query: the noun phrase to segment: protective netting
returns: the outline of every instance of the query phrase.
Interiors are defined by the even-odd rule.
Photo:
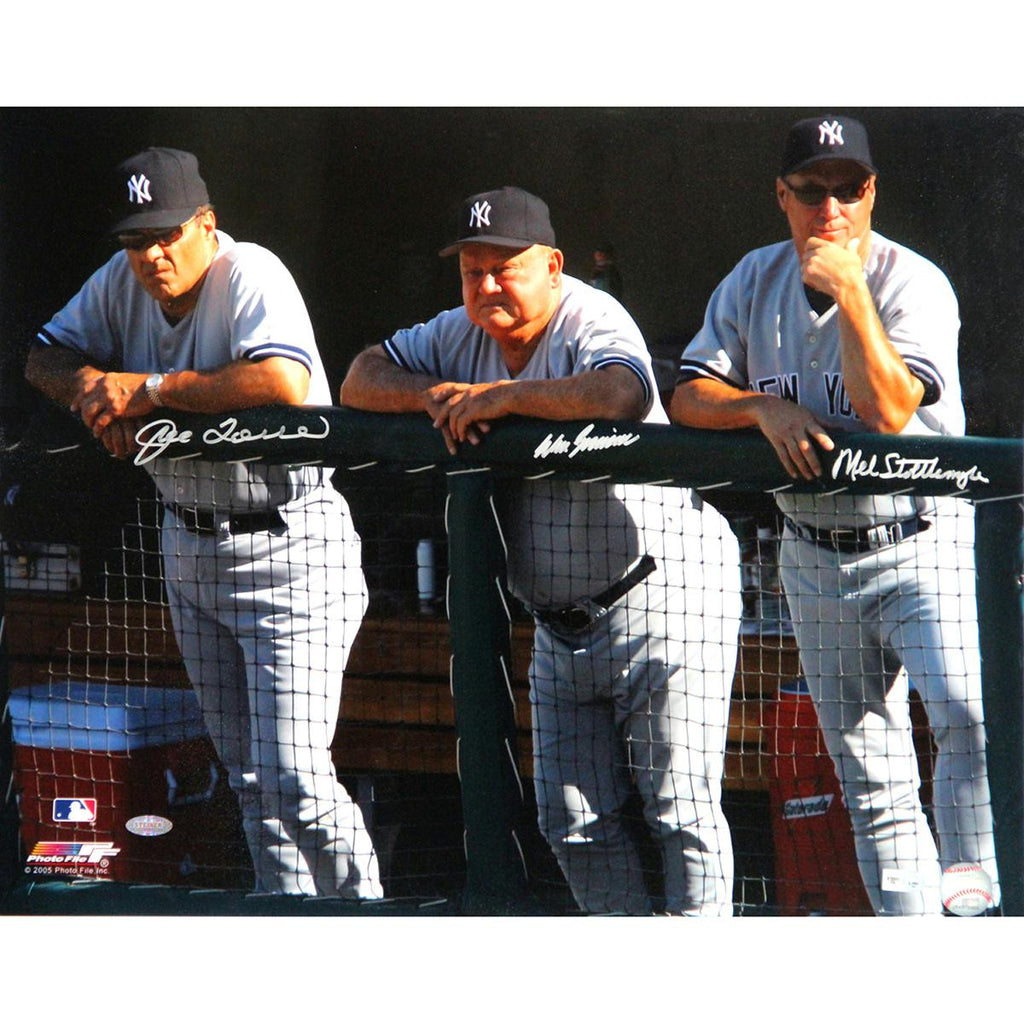
[[[806,701],[804,688],[817,711],[823,746],[830,755],[840,785],[828,810],[797,793],[782,809],[788,820],[815,810],[819,818],[842,813],[843,828],[852,827],[856,857],[871,909],[880,914],[940,913],[942,872],[960,863],[980,864],[991,882],[991,906],[999,903],[999,891],[987,766],[975,582],[973,505],[956,498],[917,499],[910,514],[891,527],[851,529],[848,509],[786,521],[779,549],[780,575],[800,652],[803,686],[786,687],[776,704]],[[798,907],[823,903],[822,897],[790,888],[785,901]],[[849,885],[851,907],[856,907],[856,876]],[[822,824],[805,817],[803,828],[810,833]],[[775,759],[784,764],[785,747]]]
[[[694,492],[677,487],[546,480],[501,482],[494,501],[507,556],[513,702],[523,799],[517,834],[530,887],[561,912],[752,914],[858,914],[936,909],[941,866],[978,860],[995,880],[978,669],[972,505],[952,498],[928,505],[916,535],[860,551],[844,550],[838,522],[815,521],[816,536],[797,537],[771,503],[725,516]],[[134,498],[111,543],[92,551],[25,524],[4,540],[5,629],[18,835],[24,874],[363,898],[452,896],[465,875],[446,603],[445,477],[442,471],[346,470],[269,516],[216,505],[170,507],[150,493]]]
[[[400,518],[379,479],[365,474],[348,492],[353,512],[333,485],[283,512],[288,523],[253,522],[209,505],[201,518],[148,496],[137,499],[115,545],[85,554],[78,545],[5,541],[7,651],[21,845],[27,875],[373,898],[388,895],[451,895],[464,871],[443,594],[442,480],[419,478],[404,490],[424,502],[418,510]]]
[[[921,511],[887,532],[850,526],[842,510],[793,523],[776,511],[731,516],[730,529],[709,505],[668,487],[621,488],[616,492],[638,529],[625,528],[599,485],[539,482],[513,507],[511,531],[527,554],[510,554],[512,585],[533,608],[540,604],[533,671],[534,763],[541,824],[581,906],[595,912],[719,914],[760,909],[788,913],[940,913],[941,871],[961,862],[981,863],[999,894],[985,753],[973,553],[973,506],[958,499],[920,500]],[[653,555],[652,571],[606,609],[592,598],[640,554]],[[729,793],[767,795],[767,830],[751,834],[751,809]],[[736,601],[734,533],[740,542],[743,591],[742,619]],[[756,858],[767,834],[773,863],[766,873]],[[604,566],[625,551],[617,571],[607,574]],[[572,549],[588,551],[590,560],[567,557]],[[524,529],[523,507],[538,512]],[[641,549],[623,542],[624,535],[640,537]]]

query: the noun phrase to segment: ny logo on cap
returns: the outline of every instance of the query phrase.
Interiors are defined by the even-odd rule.
[[[477,227],[490,226],[490,215],[492,208],[491,204],[486,201],[477,201],[473,206],[470,212],[469,227]]]
[[[837,120],[830,123],[823,121],[819,126],[819,145],[824,144],[827,138],[829,145],[843,145],[843,125]]]
[[[127,182],[128,190],[128,202],[142,205],[147,202],[151,202],[150,187],[150,181],[143,172],[130,177]]]

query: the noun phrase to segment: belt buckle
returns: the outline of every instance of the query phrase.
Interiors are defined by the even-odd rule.
[[[175,511],[187,531],[200,535],[216,535],[217,531],[216,524],[211,515],[209,522],[203,520],[203,511],[194,507],[182,506],[176,506]]]
[[[187,530],[194,533],[201,533],[201,527],[196,509],[191,507],[177,506],[176,511],[180,519]]]
[[[577,605],[557,612],[556,619],[559,626],[570,632],[580,632],[589,627],[593,620],[591,613],[585,606]]]
[[[841,550],[841,544],[845,542],[850,534],[855,535],[856,531],[848,529],[839,529],[837,528],[828,530],[829,539],[832,546],[836,551]]]

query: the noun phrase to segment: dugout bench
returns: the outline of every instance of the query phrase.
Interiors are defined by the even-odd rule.
[[[456,774],[455,723],[450,681],[449,625],[445,618],[423,617],[364,619],[346,669],[338,728],[332,748],[336,766],[342,775],[390,772]],[[138,601],[110,601],[82,596],[7,592],[5,617],[9,683],[11,689],[70,678],[181,689],[189,686],[166,607]],[[764,732],[766,702],[772,700],[780,683],[799,676],[798,656],[791,636],[742,636],[731,705],[724,786],[736,790],[766,790],[768,782],[768,753]],[[530,719],[527,676],[532,638],[532,624],[519,621],[512,626],[512,680],[520,773],[532,778]]]

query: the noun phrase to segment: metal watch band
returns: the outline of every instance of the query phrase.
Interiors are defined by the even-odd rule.
[[[164,374],[154,374],[147,378],[145,386],[147,396],[154,406],[163,406],[163,402],[160,396],[160,388],[164,380]]]

